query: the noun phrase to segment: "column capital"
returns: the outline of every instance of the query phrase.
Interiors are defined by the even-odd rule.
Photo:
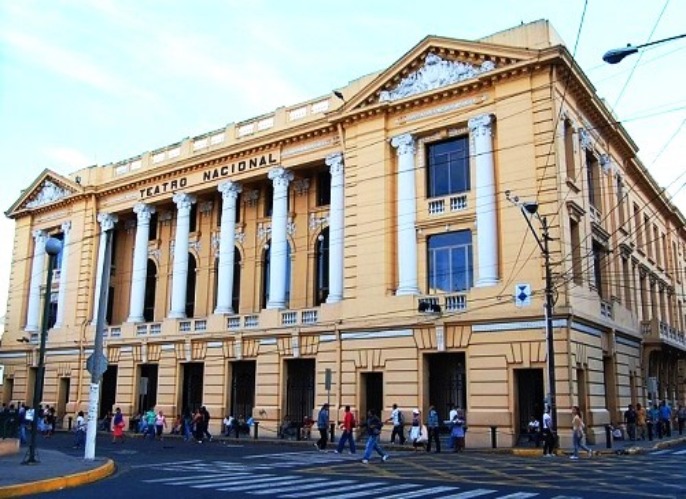
[[[476,136],[483,135],[487,136],[491,136],[492,132],[492,126],[494,119],[492,114],[483,114],[472,118],[468,120],[468,126],[470,133]]]
[[[236,182],[229,180],[221,182],[216,189],[221,193],[224,200],[237,199],[238,194],[242,192],[242,186]]]
[[[185,209],[190,209],[191,205],[196,202],[196,197],[187,193],[175,193],[172,199],[176,205],[178,210]]]
[[[344,165],[343,156],[342,152],[338,152],[327,155],[325,159],[325,164],[330,167],[330,171],[331,175],[343,174]]]
[[[65,234],[69,233],[71,229],[72,223],[71,221],[66,221],[61,224],[61,226],[62,232]]]
[[[139,222],[146,222],[150,220],[151,216],[156,210],[154,206],[144,203],[135,203],[133,210],[137,217]]]
[[[100,212],[97,216],[97,220],[101,227],[102,231],[107,231],[113,229],[115,224],[118,222],[118,217],[117,215],[105,212]]]
[[[33,230],[32,235],[37,245],[38,244],[43,243],[47,240],[48,236],[46,232],[43,230]]]
[[[397,153],[399,156],[407,154],[414,154],[416,150],[416,143],[414,138],[409,132],[404,134],[398,135],[391,139],[391,146],[397,149]]]
[[[268,178],[273,181],[275,187],[279,186],[286,187],[288,186],[289,182],[293,180],[294,176],[291,171],[287,170],[280,166],[269,169]]]

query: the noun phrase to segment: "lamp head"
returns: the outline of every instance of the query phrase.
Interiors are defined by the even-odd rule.
[[[535,215],[537,213],[538,209],[538,204],[535,202],[526,202],[522,203],[522,209],[524,210],[531,215]]]
[[[620,62],[627,56],[638,52],[638,48],[629,44],[627,47],[617,49],[613,49],[606,52],[602,57],[605,62],[611,64],[616,64]]]
[[[61,251],[62,247],[62,241],[56,238],[51,237],[46,241],[45,248],[46,252],[51,256],[56,256]]]

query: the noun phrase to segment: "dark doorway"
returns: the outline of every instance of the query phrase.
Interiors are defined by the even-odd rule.
[[[429,404],[434,405],[441,418],[447,419],[452,406],[467,410],[466,377],[465,353],[440,353],[427,355],[429,378]]]
[[[69,400],[70,384],[70,378],[64,377],[59,379],[58,395],[56,411],[58,420],[63,420],[66,413],[66,406]]]
[[[289,417],[293,421],[302,421],[305,416],[312,416],[314,407],[315,389],[315,359],[290,359],[286,361],[286,410],[284,415]]]
[[[238,361],[230,363],[231,372],[230,411],[235,417],[242,416],[246,419],[252,416],[255,394],[255,383],[256,361]]]
[[[99,417],[101,420],[109,411],[113,411],[113,407],[116,402],[116,394],[118,369],[117,365],[109,365],[102,378],[101,385],[99,413]]]
[[[182,398],[181,408],[183,412],[187,409],[194,411],[202,406],[203,394],[204,363],[197,362],[182,364],[183,368],[183,375]]]
[[[371,372],[366,373],[362,373],[362,401],[364,405],[360,409],[364,412],[360,417],[366,416],[366,411],[373,410],[376,415],[380,415],[380,413],[383,408],[383,373]]]
[[[544,409],[544,392],[543,369],[514,369],[515,390],[517,395],[517,406],[515,412],[517,426],[515,430],[518,436],[527,435],[527,427],[532,415],[541,423]]]
[[[139,367],[138,390],[138,412],[144,412],[151,408],[155,407],[157,395],[158,375],[158,364],[141,364]]]
[[[13,399],[14,391],[14,379],[12,378],[5,377],[3,384],[3,394],[2,403],[8,406]]]

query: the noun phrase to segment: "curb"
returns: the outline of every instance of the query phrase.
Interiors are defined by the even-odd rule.
[[[56,491],[86,485],[101,480],[110,476],[115,472],[116,468],[114,461],[108,458],[103,465],[90,470],[69,475],[65,475],[48,479],[3,487],[0,487],[0,498],[22,497],[28,495]]]

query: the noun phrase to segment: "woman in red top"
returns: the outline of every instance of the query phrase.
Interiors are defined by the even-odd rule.
[[[353,431],[356,425],[355,419],[352,413],[349,405],[345,406],[344,420],[340,427],[343,433],[339,440],[339,444],[335,453],[341,454],[345,445],[346,441],[350,441],[350,453],[355,454],[356,452]]]

